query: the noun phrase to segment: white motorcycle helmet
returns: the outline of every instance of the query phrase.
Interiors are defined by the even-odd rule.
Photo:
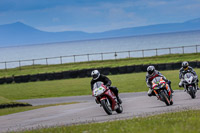
[[[153,75],[155,71],[155,67],[153,66],[149,66],[147,69],[147,71],[149,75]]]
[[[92,78],[94,79],[92,80],[97,80],[99,78],[100,74],[101,73],[97,70],[93,70],[91,73]]]
[[[182,62],[182,67],[185,69],[183,70],[188,70],[189,63],[187,61],[183,61],[185,62]]]

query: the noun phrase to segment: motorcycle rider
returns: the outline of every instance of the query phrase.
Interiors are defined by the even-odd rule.
[[[173,91],[171,87],[171,81],[166,79],[166,77],[162,75],[159,71],[155,70],[155,67],[153,66],[149,66],[147,67],[146,82],[148,88],[149,86],[148,95],[149,96],[156,95],[153,93],[152,82],[152,81],[154,78],[159,76],[162,77],[165,82],[167,82],[170,88],[172,93],[173,93]]]
[[[103,74],[99,74],[101,73],[97,70],[93,70],[91,73],[92,78],[91,83],[91,89],[93,92],[93,86],[96,82],[100,81],[104,83],[104,85],[105,85],[114,93],[116,97],[118,102],[121,104],[122,102],[118,95],[118,88],[113,86],[111,88],[111,83],[112,83],[110,79],[104,75]],[[99,102],[97,101],[96,101],[97,103]]]
[[[196,79],[197,83],[196,82],[197,88],[199,91],[198,82],[199,82],[198,77],[196,73],[192,67],[188,65],[190,64],[186,61],[184,61],[183,63],[182,61],[182,66],[180,70],[179,71],[179,78],[181,81],[179,83],[179,87],[185,87],[183,85],[184,75],[187,73],[192,73],[194,75],[194,79]]]

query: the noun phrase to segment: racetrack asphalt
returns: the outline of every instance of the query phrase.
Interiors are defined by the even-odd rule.
[[[0,132],[14,131],[18,131],[26,129],[30,129],[53,126],[78,124],[96,122],[101,122],[115,120],[123,119],[127,119],[140,116],[152,115],[157,114],[168,112],[178,111],[192,109],[200,109],[200,93],[197,91],[197,97],[193,100],[187,93],[182,90],[176,90],[173,94],[174,104],[171,106],[166,106],[164,102],[159,101],[156,97],[148,97],[146,92],[131,93],[121,93],[120,96],[123,102],[122,104],[124,110],[122,114],[118,114],[115,112],[113,112],[113,115],[107,115],[101,106],[95,103],[94,97],[90,96],[77,96],[71,97],[49,98],[38,99],[26,100],[20,100],[20,101],[29,103],[35,105],[53,104],[58,103],[76,102],[80,102],[80,103],[65,105],[52,106],[33,110],[18,113],[2,116],[0,116]]]

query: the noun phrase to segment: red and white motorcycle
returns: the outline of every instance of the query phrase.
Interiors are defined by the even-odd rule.
[[[123,111],[122,105],[119,103],[118,102],[114,93],[103,84],[103,82],[99,82],[101,81],[97,82],[93,85],[93,96],[97,97],[96,98],[96,101],[99,102],[104,109],[107,114],[110,115],[112,114],[112,111],[116,111],[118,113],[122,113]]]

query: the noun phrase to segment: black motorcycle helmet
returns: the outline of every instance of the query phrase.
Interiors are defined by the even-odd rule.
[[[182,61],[182,67],[185,69],[183,70],[187,70],[189,65],[190,64],[186,61],[184,61],[183,63]]]
[[[155,67],[153,66],[148,66],[147,69],[148,74],[151,75],[154,73],[155,69]]]

